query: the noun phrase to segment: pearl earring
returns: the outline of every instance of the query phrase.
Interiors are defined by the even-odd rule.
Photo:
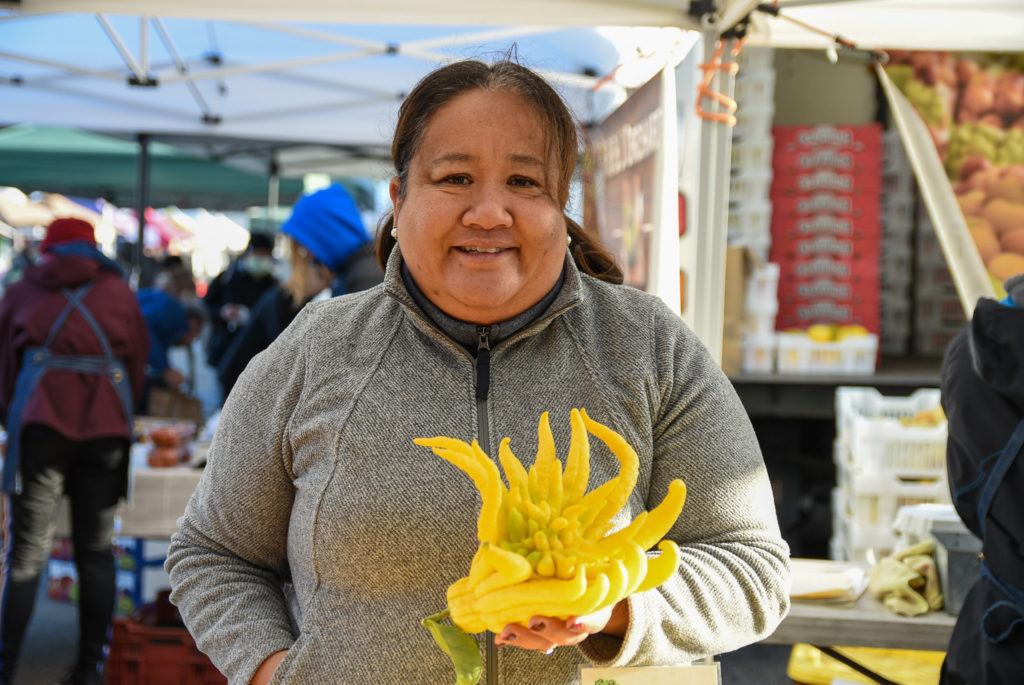
[[[569,234],[567,234],[567,246],[571,246],[572,242],[572,236]]]
[[[390,232],[391,237],[395,239],[397,239],[397,225],[396,225],[394,226],[393,226]]]

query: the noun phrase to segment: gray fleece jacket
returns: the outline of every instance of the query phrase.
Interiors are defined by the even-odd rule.
[[[562,461],[570,438],[569,409],[579,407],[623,435],[640,455],[639,478],[616,528],[660,502],[672,478],[683,478],[689,490],[684,511],[669,535],[681,545],[682,561],[677,576],[658,588],[630,597],[631,623],[624,639],[594,635],[578,647],[556,649],[552,656],[505,646],[482,683],[561,685],[579,682],[580,666],[635,666],[677,664],[739,648],[771,633],[788,610],[789,550],[779,533],[769,482],[753,430],[731,385],[684,322],[657,299],[636,289],[608,284],[580,273],[568,258],[564,285],[546,313],[490,350],[489,372],[482,378],[473,355],[440,331],[413,301],[400,276],[401,255],[394,250],[382,286],[306,306],[289,328],[248,366],[224,406],[202,479],[173,537],[166,564],[175,602],[196,642],[233,684],[247,684],[259,664],[276,650],[289,649],[272,682],[400,685],[455,682],[451,664],[418,621],[444,608],[446,587],[467,573],[476,545],[477,490],[467,475],[412,442],[414,437],[442,435],[480,442],[494,457],[503,436],[528,468],[537,449],[537,420],[547,410]],[[618,462],[601,442],[592,438],[590,489],[618,474]]]

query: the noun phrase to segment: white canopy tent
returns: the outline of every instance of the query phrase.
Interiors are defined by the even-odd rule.
[[[515,40],[523,62],[544,72],[559,88],[582,121],[598,120],[624,96],[626,67],[645,60],[649,75],[672,59],[671,40],[659,32],[636,33],[615,47],[613,34],[596,28],[605,26],[664,27],[702,31],[706,56],[721,33],[746,17],[758,6],[757,0],[439,0],[429,4],[414,0],[354,1],[297,0],[287,3],[245,0],[180,0],[172,5],[148,0],[0,0],[0,125],[25,122],[78,127],[111,132],[193,136],[225,155],[238,148],[240,140],[330,146],[358,159],[377,159],[386,143],[399,101],[416,80],[440,62],[465,56],[492,58]],[[867,48],[1024,50],[1024,0],[781,0],[774,4],[784,15]],[[691,324],[715,355],[720,347],[724,270],[707,267],[724,263],[726,195],[730,136],[724,125],[704,123],[701,132],[701,192],[687,206],[699,234],[693,261],[702,266],[692,286],[704,293]],[[835,42],[800,25],[754,12],[747,36],[750,43],[783,47],[825,47]],[[731,94],[730,78],[723,76],[717,90]],[[274,159],[279,163],[289,154],[280,150]]]

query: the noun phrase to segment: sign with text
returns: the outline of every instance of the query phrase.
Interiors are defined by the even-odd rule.
[[[623,271],[625,284],[660,296],[673,311],[680,312],[679,274],[679,212],[677,135],[678,121],[676,110],[674,70],[665,69],[632,93],[627,100],[604,121],[589,131],[589,145],[583,160],[584,176],[584,229],[594,234],[613,255]]]
[[[665,667],[603,668],[581,668],[582,685],[721,685],[720,663],[685,666]]]

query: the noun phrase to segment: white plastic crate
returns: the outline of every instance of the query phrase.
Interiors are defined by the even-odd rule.
[[[762,373],[771,374],[774,370],[775,351],[777,336],[772,333],[760,334],[746,334],[741,342],[742,356],[742,371],[749,373]]]
[[[756,239],[770,235],[772,208],[770,201],[766,200],[742,204],[730,204],[727,217],[727,226],[730,243],[738,242],[744,239]]]
[[[770,203],[770,196],[773,174],[771,168],[763,169],[737,169],[730,175],[729,184],[729,204],[740,209],[753,204]]]
[[[884,397],[876,388],[839,386],[836,390],[837,437],[849,447],[843,454],[848,461],[848,466],[863,473],[908,478],[945,477],[947,426],[945,422],[936,426],[906,426],[898,420],[902,417],[912,417],[921,411],[939,406],[940,394],[939,389],[920,389],[907,397]]]
[[[778,285],[780,273],[780,264],[772,262],[765,262],[753,268],[747,280],[744,305],[745,312],[753,315],[768,314],[775,315],[778,311]]]
[[[774,337],[776,334],[776,325],[777,311],[771,311],[769,312],[744,312],[743,319],[743,332],[752,336],[770,336]],[[774,339],[771,346],[772,364],[774,367],[775,347]]]
[[[734,98],[740,105],[760,103],[774,104],[774,90],[776,78],[776,73],[773,67],[757,67],[749,66],[745,68],[741,66],[734,81]]]
[[[735,60],[740,66],[741,71],[746,68],[755,69],[771,68],[773,64],[774,53],[773,48],[767,47],[746,46],[741,49],[740,53],[736,56]]]
[[[842,441],[837,441],[835,458],[837,470],[837,492],[844,510],[844,514],[854,525],[867,529],[874,528],[891,532],[900,507],[921,504],[947,504],[951,502],[947,479],[944,473],[912,478],[901,477],[893,473],[874,474],[864,472],[850,465],[850,459],[841,452],[850,448]]]
[[[873,565],[893,551],[897,540],[896,535],[891,531],[856,526],[851,520],[843,515],[839,496],[833,491],[832,504],[832,537],[830,541],[830,554],[834,560],[847,561],[866,562]]]
[[[777,369],[779,374],[796,374],[801,375],[830,374],[869,375],[874,373],[878,346],[878,336],[873,334],[851,337],[835,342],[817,342],[802,334],[796,333],[779,333],[777,341],[778,346]]]
[[[770,135],[765,136],[750,136],[733,142],[731,146],[731,166],[733,170],[758,169],[771,169],[774,144],[774,138]]]
[[[774,102],[753,102],[745,104],[740,102],[735,114],[736,123],[732,131],[733,140],[743,141],[749,139],[762,139],[766,136],[771,136],[771,131],[774,118]]]

